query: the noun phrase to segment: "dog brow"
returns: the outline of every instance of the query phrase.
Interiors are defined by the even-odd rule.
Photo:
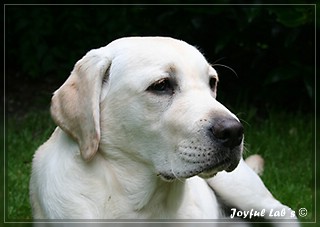
[[[175,74],[177,70],[176,71],[176,67],[174,63],[171,63],[166,66],[166,70],[164,70],[170,74],[170,75]]]
[[[218,75],[216,71],[212,66],[212,65],[209,64],[208,67],[208,73],[209,77],[211,77],[216,78],[219,82],[219,78]]]

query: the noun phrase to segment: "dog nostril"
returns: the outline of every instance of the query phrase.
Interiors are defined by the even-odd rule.
[[[214,125],[211,129],[211,131],[214,137],[220,141],[224,146],[229,148],[233,148],[241,144],[243,137],[243,132],[244,130],[242,124],[235,119],[215,119],[214,121]]]

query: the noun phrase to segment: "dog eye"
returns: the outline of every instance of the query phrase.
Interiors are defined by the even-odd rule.
[[[215,91],[216,87],[217,79],[213,77],[211,77],[209,81],[209,85],[211,89],[211,90]]]
[[[172,94],[173,92],[173,87],[169,79],[170,78],[164,78],[162,79],[157,81],[150,86],[149,86],[147,90],[157,94]]]

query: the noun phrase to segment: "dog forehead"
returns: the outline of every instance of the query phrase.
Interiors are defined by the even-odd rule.
[[[132,64],[137,65],[138,62],[142,63],[157,64],[167,62],[172,62],[179,61],[182,65],[184,61],[187,65],[188,63],[197,61],[197,63],[201,62],[206,65],[206,61],[203,55],[193,46],[183,41],[177,40],[172,38],[162,37],[132,37],[128,38],[124,38],[116,40],[111,43],[107,46],[113,56],[114,59],[119,58],[127,64]]]
[[[181,40],[176,39],[168,37],[125,37],[127,38],[122,38],[115,40],[109,44],[107,46],[114,49],[114,50],[129,49],[138,49],[152,51],[152,50],[157,48],[158,47],[162,48],[166,46],[169,47],[177,49],[181,48],[184,49],[188,48],[195,49],[193,46]],[[153,48],[151,49],[147,47],[151,47]]]
[[[128,38],[122,38],[114,41],[107,46],[106,47],[113,60],[112,59],[111,69],[116,72],[118,79],[122,76],[127,76],[130,74],[135,80],[144,79],[147,74],[154,78],[154,76],[163,76],[164,73],[173,71],[188,72],[193,72],[199,74],[212,75],[216,75],[215,71],[208,63],[203,55],[193,46],[183,41],[165,37],[132,37]],[[126,78],[127,81],[131,79]]]

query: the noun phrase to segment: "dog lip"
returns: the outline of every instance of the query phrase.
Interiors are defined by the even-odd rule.
[[[225,170],[228,172],[232,171],[234,168],[233,167],[234,165],[232,163],[230,158],[227,158],[213,165],[206,168],[200,173],[199,174],[200,177],[207,178],[212,177],[218,173],[219,172]],[[232,170],[231,169],[232,167]]]
[[[233,162],[231,161],[229,166],[225,169],[227,172],[231,172],[238,166],[239,162]]]
[[[223,169],[228,169],[231,164],[231,159],[229,158],[227,158],[219,162],[211,167],[209,168],[212,169],[217,169],[221,170],[219,169],[225,170]]]
[[[169,182],[170,182],[176,179],[174,178],[176,177],[170,176],[172,175],[162,173],[158,173],[157,176],[158,176],[163,180]]]
[[[229,157],[226,157],[226,158],[222,160],[217,163],[214,163],[210,165],[202,166],[202,169],[201,167],[196,170],[190,171],[190,174],[186,172],[183,173],[185,174],[180,174],[178,171],[175,175],[172,171],[168,172],[160,172],[156,175],[159,177],[163,180],[169,182],[171,182],[178,178],[182,179],[186,179],[196,175],[203,178],[209,178],[214,176],[219,172],[224,170],[228,172],[232,171],[237,167],[238,163],[239,162],[235,162],[235,160]]]

